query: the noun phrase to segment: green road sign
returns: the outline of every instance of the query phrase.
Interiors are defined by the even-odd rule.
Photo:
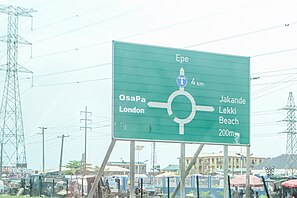
[[[250,143],[250,65],[248,57],[244,57],[177,49],[118,42],[113,42],[113,139],[160,141],[223,144],[231,145],[236,144],[246,145]]]

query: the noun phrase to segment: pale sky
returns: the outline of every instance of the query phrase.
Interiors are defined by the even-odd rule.
[[[273,0],[256,1],[232,0],[221,1],[217,0],[204,1],[198,0],[127,0],[101,1],[89,0],[62,1],[54,0],[2,0],[0,4],[32,8],[38,11],[33,14],[33,31],[31,31],[31,18],[19,17],[19,35],[32,43],[32,58],[30,46],[19,46],[19,64],[34,72],[33,88],[31,75],[19,74],[21,93],[28,167],[36,170],[42,168],[41,135],[36,134],[42,131],[38,127],[47,127],[45,134],[46,169],[58,168],[61,142],[57,135],[70,135],[65,139],[63,165],[70,160],[80,160],[84,147],[84,132],[79,129],[84,126],[79,120],[85,118],[79,113],[87,107],[93,113],[90,117],[92,130],[88,133],[87,156],[88,163],[100,165],[111,141],[111,122],[112,40],[227,54],[251,57],[251,77],[261,77],[251,82],[251,153],[256,156],[274,157],[286,152],[286,134],[279,133],[286,130],[286,123],[280,122],[286,118],[286,112],[279,109],[286,107],[289,91],[296,97],[296,83],[297,24],[296,1],[290,0],[281,1]],[[180,153],[178,143],[157,143],[157,162],[163,168],[169,164],[177,164]],[[110,161],[129,160],[129,142],[117,142]],[[140,151],[139,161],[151,160],[151,143],[136,142],[136,145],[145,145],[144,149]],[[7,35],[7,15],[0,14],[0,36]],[[0,64],[6,64],[6,44],[0,43]],[[186,156],[193,156],[199,144],[186,145]],[[204,147],[203,152],[217,152],[223,150],[223,146],[209,146]],[[4,72],[2,72],[0,86],[1,94],[3,89]],[[229,147],[230,151],[239,151],[241,147]]]

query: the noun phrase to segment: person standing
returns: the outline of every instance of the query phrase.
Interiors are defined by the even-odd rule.
[[[258,190],[257,192],[256,190],[255,197],[255,198],[259,198]]]
[[[232,194],[232,198],[238,198],[239,196],[238,187],[235,187],[235,189]]]
[[[239,198],[243,198],[243,196],[244,194],[242,189],[241,189],[239,194]]]

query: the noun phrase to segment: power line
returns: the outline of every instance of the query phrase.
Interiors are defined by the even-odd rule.
[[[133,9],[130,10],[117,15],[112,16],[105,19],[96,21],[97,22],[90,23],[88,24],[72,30],[54,35],[53,36],[42,39],[35,41],[35,43],[37,43],[54,38],[65,35],[71,33],[87,28],[106,22],[110,20],[124,16],[147,8],[147,6],[140,6],[140,7]],[[208,15],[204,17],[200,17],[188,20],[181,23],[174,24],[174,26],[187,23],[194,21],[198,20],[196,19],[208,18],[208,17],[217,15],[223,13],[229,12],[236,9],[236,10],[239,8],[231,8],[233,9],[229,9],[212,14]],[[173,27],[171,24],[170,26],[166,26],[165,29],[169,27]],[[244,6],[239,6],[242,7]]]
[[[107,116],[97,115],[93,115],[93,117],[104,118],[109,118],[110,120],[111,116]]]
[[[34,79],[39,78],[62,74],[74,72],[91,69],[109,65],[111,65],[111,63],[109,62],[105,62],[107,63],[104,63],[88,66],[75,69],[67,70],[58,72],[50,73],[43,74],[39,75],[33,77]],[[290,68],[292,69],[275,70],[263,72],[251,74],[254,75],[261,77],[259,78],[268,77],[273,77],[285,75],[293,75],[292,73],[280,74],[276,74],[268,75],[264,76],[259,74],[266,73],[271,73],[285,71],[292,70],[296,70],[297,68]],[[282,82],[283,83],[291,82],[295,82],[295,80],[286,80],[289,78],[287,77],[283,79],[287,81],[280,81],[267,83],[263,83],[253,84],[253,86],[258,86],[262,85],[275,84]],[[29,77],[25,77],[27,78],[21,78],[18,80],[33,80]],[[294,73],[294,75],[297,74],[297,73]],[[4,82],[5,81],[0,81],[0,82]],[[26,92],[27,90],[23,91]],[[29,90],[31,88],[30,86]],[[259,91],[258,89],[257,92]]]
[[[282,74],[278,74],[264,75],[259,76],[260,78],[264,78],[277,77],[283,76],[292,75],[292,73],[286,73]],[[259,84],[255,84],[253,85],[257,85]],[[293,74],[297,74],[297,73],[295,73]]]
[[[279,24],[281,25],[277,25],[264,28],[248,32],[237,34],[221,38],[208,41],[195,44],[190,45],[185,47],[186,48],[190,48],[198,46],[205,45],[213,43],[215,43],[232,39],[241,37],[248,36],[254,34],[260,33],[262,32],[274,30],[280,28],[287,27],[287,25],[285,24]],[[290,23],[290,25],[294,25],[297,24],[297,21],[294,21]]]
[[[255,134],[254,133],[253,138],[257,137],[259,138],[263,138],[266,137],[264,138],[271,137],[280,136],[280,134],[276,133],[264,133],[262,134]]]
[[[56,141],[56,137],[54,138],[52,138],[44,141],[46,142],[48,147],[52,147],[54,145],[58,145],[58,142]],[[29,150],[29,153],[36,153],[37,151],[41,151],[40,150],[38,147],[37,149],[33,149]],[[38,144],[34,144],[32,145],[37,145]],[[31,145],[30,143],[27,145]],[[55,144],[52,144],[53,143]]]
[[[271,84],[261,89],[256,91],[254,94],[261,93],[264,91],[265,91],[272,87],[274,88],[276,87],[272,85],[274,84],[271,85]],[[288,78],[286,78],[288,77],[284,78],[276,82],[276,83],[280,84],[284,82],[285,80],[286,82]],[[292,74],[289,78],[293,77],[295,74]],[[297,79],[295,78],[294,78],[292,79]]]
[[[253,128],[266,127],[264,128],[270,127],[274,126],[272,127],[277,126],[279,126],[279,124],[275,123],[274,124],[270,124],[256,125],[257,126],[251,125],[252,129]]]
[[[267,122],[263,122],[251,123],[251,125],[258,125],[269,124],[273,124],[278,123],[278,124],[281,122],[277,121],[265,121]]]
[[[80,17],[86,15],[90,14],[96,11],[100,10],[109,6],[115,3],[118,0],[110,2],[109,2],[106,4],[102,6],[82,12],[78,13],[68,17],[63,18],[58,20],[36,28],[34,28],[35,31],[38,30],[52,26],[63,22],[68,21],[72,19]]]
[[[297,80],[295,77],[294,79],[290,80],[283,81],[279,82],[281,81],[266,83],[261,83],[253,85],[253,86],[268,85],[272,85],[280,83],[285,83],[296,82]],[[260,92],[260,90],[257,90],[257,92]]]
[[[104,66],[111,65],[111,63],[107,62],[108,63],[103,63],[95,65],[85,67],[74,69],[57,72],[45,74],[34,76],[34,78],[40,78],[50,76],[57,75],[74,72],[91,69]],[[98,78],[96,79],[80,81],[74,81],[57,83],[49,84],[38,85],[34,85],[34,87],[52,86],[65,85],[72,84],[85,83],[98,81],[110,79],[112,78]],[[268,85],[272,85],[280,83],[286,83],[293,82],[297,81],[296,78],[292,79],[293,80],[288,80],[288,77],[276,82],[265,83],[261,83],[255,84],[252,86]],[[275,70],[264,72],[262,73],[267,73],[279,71],[294,70],[292,69],[286,69],[282,70]],[[256,94],[259,92],[263,93],[268,87],[266,87],[256,91],[254,94]],[[25,78],[19,79],[22,80],[33,80],[29,77]],[[280,76],[284,74],[277,74],[279,75],[277,75],[275,74],[270,76]],[[31,86],[28,90],[23,91],[26,92],[32,88]],[[297,74],[297,73],[295,73],[291,75],[293,75]],[[269,75],[265,76],[268,77]],[[261,78],[263,77],[261,76],[260,76]],[[276,86],[272,87],[275,88],[275,87]]]
[[[52,128],[56,128],[62,125],[68,124],[70,122],[75,120],[73,119],[80,117],[78,115],[74,115],[72,116],[65,121],[62,122],[54,126],[50,126],[47,128],[51,129]]]
[[[47,84],[38,85],[34,85],[34,87],[42,87],[55,86],[68,85],[75,84],[88,83],[98,81],[109,80],[112,78],[96,78],[98,79],[84,80],[80,81],[64,82],[59,83]]]
[[[274,70],[267,71],[254,73],[251,75],[259,76],[257,75],[269,73],[273,73],[277,72],[278,73],[283,71],[296,70],[297,70],[297,68],[290,68],[288,69]]]
[[[48,132],[49,131],[53,128],[63,125],[70,122],[71,121],[76,117],[78,117],[76,118],[80,117],[75,115],[71,117],[65,121],[62,122],[55,126],[51,126],[47,127]],[[35,130],[30,134],[29,135],[26,139],[27,139],[36,135],[36,131],[39,129],[37,127],[36,130]]]
[[[110,62],[106,62],[108,63],[103,63],[89,66],[85,67],[83,67],[75,69],[68,70],[57,72],[51,73],[35,76],[33,77],[35,78],[48,77],[46,76],[58,75],[67,73],[80,71],[85,70],[96,68],[108,65],[112,65],[111,64]]]
[[[267,93],[256,97],[252,98],[252,100],[256,100],[257,99],[268,95],[276,92],[285,88],[287,88],[296,84],[294,83],[287,86],[283,87],[282,87],[278,89]]]
[[[272,85],[277,84],[279,84],[276,86],[283,85],[283,83],[293,82],[296,81],[297,77],[292,78],[294,79],[288,80],[288,79],[292,77],[297,74],[297,73],[293,73],[292,75],[291,73],[291,76],[284,78],[274,83],[267,83],[265,84],[269,84],[269,85],[261,89],[256,91],[254,94],[262,93],[268,90],[270,90],[270,88],[275,88],[277,87]],[[286,86],[270,92],[254,98],[253,99],[259,98],[265,96],[281,89],[289,87],[295,84],[291,84],[291,85]]]
[[[95,129],[96,128],[101,128],[110,127],[112,125],[108,124],[107,125],[103,125],[98,127],[91,127]]]
[[[285,24],[280,24],[282,25],[278,25],[266,28],[248,32],[234,35],[217,39],[213,40],[186,46],[183,48],[188,48],[205,45],[213,43],[219,42],[236,38],[250,35],[266,31],[268,31],[283,27],[287,27],[287,25]],[[79,50],[97,46],[104,44],[110,43],[110,40],[105,40],[107,41],[103,41],[96,43],[87,45],[75,48],[67,49],[50,53],[37,56],[31,58],[41,58],[54,55],[65,53],[73,51],[77,51]],[[142,35],[153,32],[158,31],[179,25],[187,23],[188,22],[183,22],[176,24],[158,28],[129,35],[117,38],[117,40],[120,40],[129,38]],[[297,48],[291,48],[293,49],[287,49],[278,51],[263,53],[264,54],[253,55],[249,57],[257,57],[269,55],[291,51],[297,50]],[[294,25],[297,24],[297,21],[295,21],[290,23],[290,24]]]
[[[233,8],[217,12],[204,16],[198,17],[180,22],[171,24],[169,25],[156,28],[128,35],[117,38],[117,40],[125,39],[142,35],[154,32],[160,31],[166,29],[175,27],[189,23],[196,22],[194,21],[205,19],[214,16],[230,12],[231,11],[236,10],[240,8],[246,6],[241,6],[237,8]],[[105,40],[107,41],[102,41],[100,42],[87,45],[75,48],[67,49],[50,53],[33,57],[36,58],[41,58],[49,56],[54,55],[71,52],[71,51],[75,51],[84,49],[97,46],[104,44],[110,43],[110,40]],[[243,34],[248,35],[248,33],[242,33],[240,34],[231,36],[225,39],[232,39],[230,37],[233,37],[235,38]],[[272,26],[272,27],[265,28],[265,31],[268,31],[268,29],[274,29],[277,27],[276,26]],[[256,30],[251,32],[251,33],[264,31],[264,29],[259,29],[261,30]],[[216,42],[224,40],[221,38],[219,39],[213,40],[212,42]],[[297,22],[296,21],[289,23],[293,25]],[[206,43],[205,44],[201,43],[195,45],[205,45]],[[276,25],[283,28],[283,23],[282,25]],[[211,41],[208,41],[207,44],[211,43]]]
[[[66,125],[60,126],[63,124],[69,123],[69,121],[72,121],[75,117],[79,117],[78,116],[74,116],[64,122],[61,123],[56,126],[51,126],[47,127],[47,131],[50,131],[54,129],[54,131],[60,130],[59,131],[67,129],[65,130],[67,130],[69,134],[73,134],[75,133],[79,134],[79,130],[69,130],[69,129],[73,128],[77,128],[80,126],[76,125]],[[55,142],[56,138],[54,137],[55,138],[45,139],[45,141],[46,143]],[[38,134],[35,133],[25,138],[25,140],[30,140]],[[91,127],[96,129],[98,128],[102,128],[110,126],[110,124],[108,125],[103,125],[96,127]],[[111,120],[104,120],[100,122],[93,122],[92,125],[96,124],[97,123],[101,124],[102,123]],[[26,145],[30,145],[35,144],[40,142],[36,141],[34,142],[27,142]],[[50,135],[49,133],[46,134]]]
[[[68,73],[80,71],[91,69],[97,68],[109,65],[111,65],[111,63],[107,62],[108,63],[103,63],[95,65],[88,66],[75,69],[67,70],[58,72],[43,74],[35,76],[33,76],[34,79],[39,78],[47,77],[50,76],[63,74]],[[28,77],[24,78],[20,78],[19,80],[32,80],[32,78]],[[0,81],[0,83],[3,82],[5,81]]]
[[[282,53],[286,52],[295,51],[297,50],[297,48],[289,48],[291,49],[287,49],[276,51],[268,52],[260,54],[258,54],[250,56],[250,57],[255,58],[265,56],[276,54]]]
[[[275,114],[279,114],[279,112],[275,112],[271,113],[267,112],[268,113],[263,113],[253,114],[253,113],[250,115],[255,116],[265,116]]]
[[[274,110],[268,110],[256,111],[252,112],[252,114],[265,113],[275,112],[279,110],[272,109]]]
[[[253,93],[255,95],[259,94],[259,93],[263,94],[262,93],[271,89],[271,88],[275,89],[276,87],[277,86],[283,85],[284,83],[295,82],[297,78],[297,77],[292,78],[294,79],[288,80],[289,79],[296,75],[297,73],[294,73],[292,74],[288,77],[286,77],[276,82],[271,83],[267,83],[257,84],[254,86],[261,85],[265,85],[265,84],[269,86],[264,86],[266,87],[260,89]],[[291,86],[295,84],[292,84],[285,87],[282,87],[278,89],[262,95],[254,98],[252,99],[260,98],[264,96],[268,95],[275,92],[276,91],[278,91],[284,88],[290,87]],[[274,84],[279,84],[277,85],[275,86]],[[272,71],[275,72],[275,71],[276,70]],[[274,76],[276,76],[275,74]]]
[[[122,17],[126,15],[131,14],[131,13],[139,11],[145,8],[145,6],[140,6],[142,7],[135,8],[117,15],[109,17],[105,19],[101,19],[95,22],[91,23],[88,24],[71,30],[65,32],[59,33],[55,35],[48,37],[35,41],[35,43],[39,43],[45,41],[58,37],[66,35],[77,31],[91,27],[108,21],[112,20],[116,18]]]
[[[39,87],[54,86],[67,85],[83,83],[87,83],[99,81],[105,80],[109,80],[112,78],[108,77],[106,78],[99,78],[88,80],[77,81],[73,81],[57,83],[48,84],[34,85],[34,87]],[[253,86],[268,85],[272,85],[280,83],[286,83],[295,82],[297,81],[296,79],[297,77],[291,80],[281,81],[280,81],[268,83],[261,83],[253,85]],[[261,90],[262,91],[258,90],[254,93],[252,94],[257,94],[259,92],[263,93],[263,91],[265,91],[269,90],[270,87],[266,87],[261,89]],[[57,75],[55,74],[49,74],[46,76],[52,75]],[[46,75],[46,74],[44,75],[45,77]],[[275,88],[275,86],[272,87]],[[61,73],[56,73],[59,74]],[[286,79],[288,79],[287,77]],[[294,85],[293,83],[292,85]]]

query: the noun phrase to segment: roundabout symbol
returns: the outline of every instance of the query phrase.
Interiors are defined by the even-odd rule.
[[[213,112],[215,109],[211,106],[202,106],[196,105],[196,104],[195,100],[191,94],[184,90],[184,88],[187,84],[187,79],[184,74],[184,70],[182,67],[180,70],[180,74],[177,78],[176,80],[178,87],[179,85],[179,90],[173,92],[168,98],[167,102],[148,102],[148,106],[154,108],[163,108],[167,109],[167,112],[169,116],[173,114],[172,109],[172,103],[175,97],[182,95],[186,97],[190,100],[191,104],[192,110],[190,114],[187,118],[182,119],[177,117],[174,118],[173,121],[179,124],[179,134],[184,134],[184,125],[190,122],[194,119],[196,112],[196,111],[200,111]]]

